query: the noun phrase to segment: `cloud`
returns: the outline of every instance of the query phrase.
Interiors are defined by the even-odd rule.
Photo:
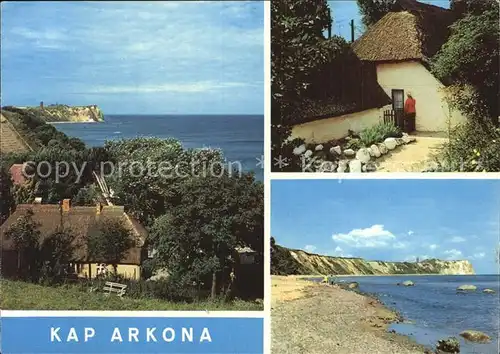
[[[395,236],[389,231],[384,229],[384,225],[374,225],[370,227],[363,229],[354,229],[349,232],[350,233],[344,234],[341,233],[332,235],[332,239],[337,242],[347,244],[352,247],[359,248],[374,248],[387,247],[391,241],[395,240]]]
[[[433,250],[437,250],[435,249],[439,248],[439,245],[435,244],[431,244],[430,246],[429,244],[429,249]]]
[[[409,229],[408,234],[410,236],[414,234],[414,231],[410,230]]]
[[[399,241],[395,243],[392,246],[393,248],[398,249],[403,249],[408,247],[409,245],[408,243],[404,242],[399,242]]]
[[[98,86],[84,93],[105,93],[110,94],[133,93],[197,93],[223,89],[251,86],[249,84],[234,82],[219,82],[201,81],[199,82],[174,84],[152,85],[122,86]]]
[[[304,250],[310,253],[313,253],[317,248],[316,246],[312,245],[306,245],[304,248]]]
[[[458,236],[456,236],[452,238],[451,237],[450,242],[455,243],[461,243],[466,241],[466,239],[462,237]]]
[[[44,49],[63,49],[71,38],[62,31],[54,28],[46,29],[39,29],[37,30],[26,27],[15,27],[10,30],[10,35],[13,37],[6,37],[13,40],[11,42],[23,42],[27,45]]]
[[[5,101],[32,100],[32,97],[43,95],[45,101],[73,100],[79,102],[91,95],[90,100],[107,111],[124,113],[123,107],[149,107],[147,111],[166,112],[175,111],[213,113],[261,113],[263,108],[264,52],[264,6],[262,2],[134,2],[103,2],[32,2],[21,5],[14,2],[2,6],[2,75],[2,87],[7,94],[2,97]],[[115,94],[135,94],[133,104],[117,100]],[[179,99],[179,95],[150,97],[152,93],[188,94]],[[217,91],[215,95],[204,95],[211,91]],[[29,93],[23,88],[30,87]]]
[[[446,256],[447,261],[448,260],[456,260],[462,257],[462,253],[460,250],[454,249],[450,249],[452,250],[447,250],[442,253]]]
[[[472,260],[477,260],[482,259],[486,256],[485,252],[478,252],[480,253],[476,253],[469,257],[468,258]]]
[[[333,254],[333,256],[340,257],[344,257],[349,258],[354,257],[350,254],[345,254],[343,249],[339,246],[337,246],[334,251]]]

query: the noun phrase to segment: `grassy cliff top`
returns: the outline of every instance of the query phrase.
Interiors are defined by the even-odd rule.
[[[402,262],[372,261],[359,258],[349,258],[328,256],[310,253],[302,250],[290,249],[274,244],[272,251],[272,263],[271,270],[272,274],[283,275],[317,275],[376,275],[443,274],[453,275],[464,274],[475,274],[472,264],[466,260],[449,261],[445,260],[433,259],[423,260],[419,262]]]
[[[7,109],[21,111],[26,111],[37,116],[42,120],[48,123],[55,122],[100,122],[104,120],[104,116],[103,113],[97,105],[81,106],[72,106],[60,104],[56,104],[50,105],[32,107],[5,107],[2,109]]]

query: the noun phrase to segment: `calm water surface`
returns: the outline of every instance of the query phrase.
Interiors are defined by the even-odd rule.
[[[500,290],[500,275],[476,275],[472,276],[395,276],[385,277],[379,276],[367,277],[337,278],[337,280],[358,282],[360,291],[376,295],[385,305],[400,312],[410,323],[394,324],[390,327],[399,333],[408,335],[418,342],[431,348],[435,348],[437,340],[450,336],[455,336],[461,340],[461,353],[490,354],[499,354],[500,308],[500,299],[498,295]],[[492,342],[488,344],[474,344],[466,341],[459,337],[459,333],[468,329],[478,330],[487,334],[492,338]],[[477,286],[477,292],[457,294],[456,287],[465,284],[471,284]],[[412,287],[396,286],[396,283],[411,280],[416,284]],[[486,294],[481,291],[486,288],[495,290],[497,294]]]

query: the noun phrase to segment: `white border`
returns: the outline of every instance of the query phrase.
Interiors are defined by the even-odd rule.
[[[271,276],[270,272],[271,258],[270,246],[271,228],[270,218],[271,212],[271,188],[271,160],[270,162],[271,153],[271,65],[270,61],[271,57],[271,1],[264,1],[264,97],[264,316],[264,331],[263,335],[264,353],[271,354]]]
[[[390,172],[368,173],[328,173],[306,172],[291,173],[283,172],[272,173],[272,180],[293,180],[297,179],[310,180],[338,180],[338,181],[346,179],[383,180],[400,179],[423,180],[443,179],[450,180],[464,179],[485,180],[500,180],[500,172],[462,172],[454,173],[448,172],[444,173],[436,172],[423,173],[403,172]],[[267,212],[264,216],[268,217]]]
[[[263,318],[263,332],[264,353],[271,353],[271,337],[270,321],[271,297],[270,258],[270,166],[269,158],[264,158],[264,273],[264,311],[258,311],[142,311],[65,311],[13,310],[0,310],[0,318],[22,317],[26,318],[47,317],[55,318],[62,317],[72,317],[76,318],[95,317],[109,318],[113,317],[122,318],[129,318],[133,317],[148,318]],[[264,44],[264,98],[264,157],[270,156],[270,118],[271,77],[270,68],[270,1],[263,0],[264,12],[264,26],[263,30]]]
[[[37,310],[1,310],[0,317],[4,318],[21,317],[73,317],[77,318],[86,317],[120,317],[124,318],[131,317],[169,318],[256,318],[261,318],[265,315],[263,311],[49,311],[45,310],[41,311]]]

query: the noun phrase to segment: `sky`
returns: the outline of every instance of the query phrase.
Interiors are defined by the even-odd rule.
[[[422,260],[428,258],[455,260],[470,260],[477,274],[498,274],[498,266],[495,262],[495,251],[500,239],[500,180],[435,180],[427,179],[409,180],[381,179],[345,180],[273,180],[271,184],[271,234],[279,245],[325,255],[364,258],[370,260],[393,261],[413,261],[418,257]]]
[[[333,20],[332,27],[332,33],[341,36],[350,41],[351,39],[351,33],[350,22],[353,18],[355,25],[355,39],[359,38],[364,31],[360,13],[356,1],[352,0],[344,1],[346,0],[334,0],[328,2]],[[449,9],[449,0],[419,0],[419,2],[426,3]]]
[[[262,2],[105,2],[1,2],[1,63],[2,105],[24,106],[56,103],[74,105],[98,104],[106,114],[132,113],[157,114],[163,113],[184,114],[263,114],[264,108],[264,7]]]

